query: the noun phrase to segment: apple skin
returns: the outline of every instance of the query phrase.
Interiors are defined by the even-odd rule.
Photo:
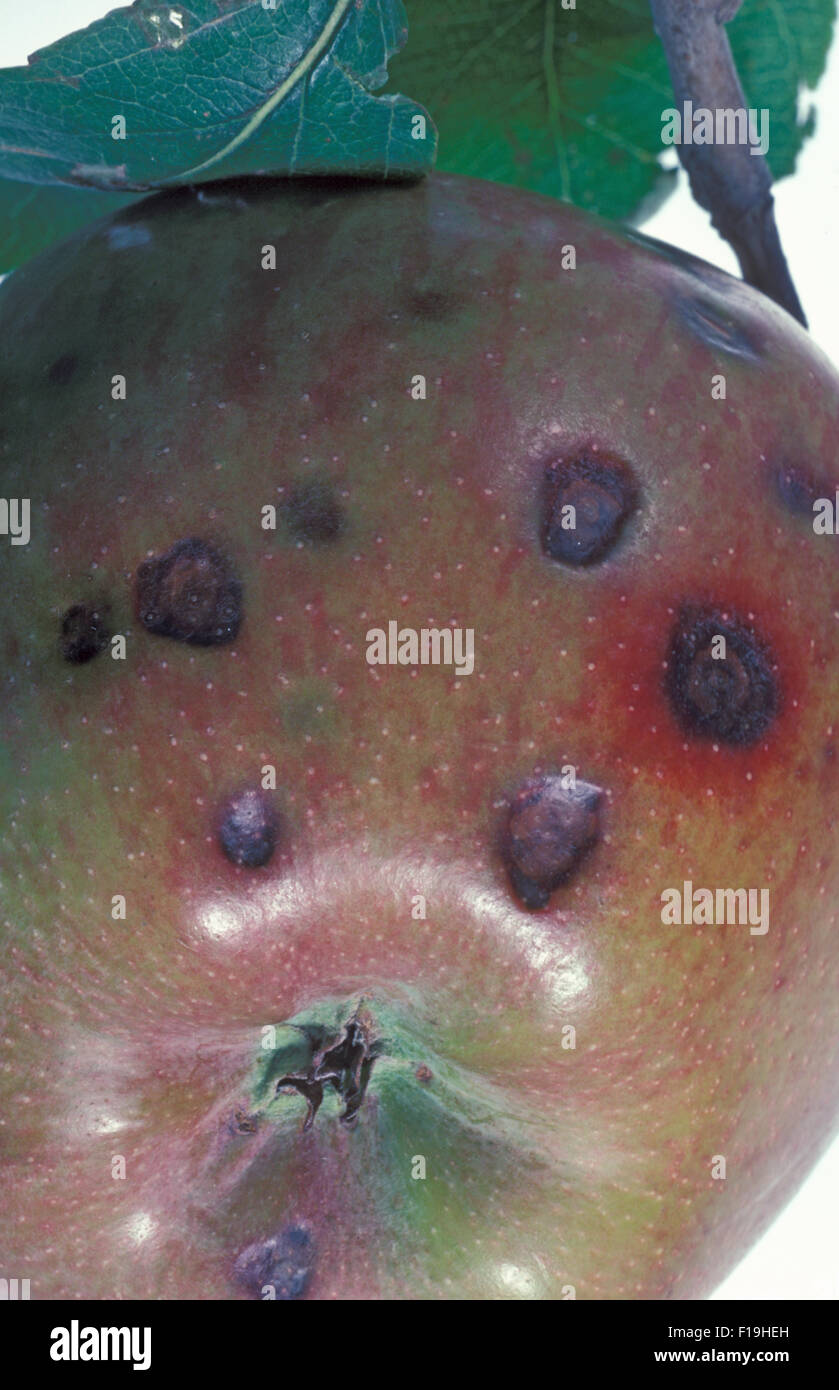
[[[412,186],[255,181],[161,194],[93,227],[20,269],[0,289],[1,495],[31,498],[30,544],[0,543],[3,738],[0,860],[2,1275],[30,1278],[34,1298],[279,1298],[679,1299],[706,1296],[774,1217],[830,1139],[839,1113],[839,966],[836,733],[839,692],[839,573],[835,537],[814,535],[811,500],[839,487],[839,380],[803,331],[768,300],[705,264],[546,199],[478,181],[437,176]],[[679,721],[665,680],[673,626],[684,603],[712,604],[753,624],[771,655],[778,705],[761,737],[745,745],[694,734]],[[596,844],[540,910],[521,903],[499,848],[506,813],[524,786],[570,765],[601,794]],[[234,640],[204,645],[149,632],[139,610],[137,570],[191,537],[216,550],[241,588],[241,622]],[[636,505],[609,554],[585,567],[551,560],[540,542],[545,479],[558,458],[612,458],[635,480]],[[353,1129],[332,1091],[306,1132],[304,1098],[275,1084],[358,1016],[383,1043]],[[366,632],[394,618],[402,625],[475,628],[475,670],[368,665]],[[661,893],[687,879],[697,886],[770,888],[770,927],[662,924]],[[230,862],[218,826],[269,764],[277,768],[275,853],[261,866]],[[86,605],[127,642],[125,659],[66,660],[59,635],[68,610]]]

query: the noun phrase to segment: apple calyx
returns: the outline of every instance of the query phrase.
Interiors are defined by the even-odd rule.
[[[314,1131],[320,1147],[331,1149],[340,1130],[355,1130],[359,1144],[364,1130],[397,1136],[399,1146],[414,1152],[419,1134],[445,1148],[492,1134],[496,1159],[506,1150],[511,1138],[510,1123],[513,1109],[529,1133],[534,1153],[544,1144],[544,1121],[525,1100],[511,1108],[509,1094],[475,1070],[466,1058],[453,1056],[438,1031],[439,1023],[410,991],[399,988],[339,1001],[333,998],[310,1002],[307,1008],[271,1030],[272,1045],[264,1053],[248,1087],[248,1099],[241,1093],[227,1104],[228,1125],[235,1134],[294,1143],[301,1134]],[[289,1098],[304,1097],[308,1107],[301,1127]],[[363,1106],[376,1112],[376,1125],[355,1125]],[[320,1121],[313,1123],[323,1105]]]
[[[275,1094],[296,1090],[307,1100],[307,1113],[302,1127],[304,1132],[310,1130],[323,1100],[324,1086],[331,1086],[344,1102],[345,1108],[338,1118],[348,1129],[354,1126],[364,1099],[374,1062],[384,1049],[382,1041],[374,1037],[371,1016],[360,1005],[355,1014],[344,1026],[343,1034],[317,1049],[306,1071],[282,1076],[276,1083]]]

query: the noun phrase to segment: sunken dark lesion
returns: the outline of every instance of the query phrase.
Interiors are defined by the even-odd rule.
[[[108,647],[111,637],[108,606],[104,604],[93,604],[89,602],[79,602],[67,608],[60,619],[59,649],[62,659],[72,665],[86,664],[102,653]]]
[[[776,497],[781,506],[792,516],[805,517],[812,522],[815,505],[819,498],[832,495],[835,489],[819,483],[807,466],[784,461],[773,466],[771,477]]]
[[[665,690],[672,711],[682,730],[691,737],[713,740],[743,749],[759,742],[771,728],[780,711],[778,664],[769,645],[752,624],[731,610],[698,603],[686,603],[680,611],[670,639],[666,665]],[[718,639],[725,638],[724,656]]]
[[[347,528],[347,515],[337,489],[332,483],[320,479],[294,484],[280,510],[286,529],[294,541],[302,545],[318,547],[332,545],[341,539]]]
[[[554,774],[529,778],[509,800],[500,835],[499,847],[513,893],[523,907],[532,911],[544,910],[558,889],[574,880],[602,835],[601,819],[602,788],[580,780],[567,787],[563,778]]]
[[[76,355],[68,352],[54,359],[46,369],[46,379],[51,386],[64,386],[70,383],[76,374],[78,366],[78,359]]]
[[[137,569],[135,582],[137,611],[141,624],[151,633],[196,646],[213,646],[232,642],[238,634],[243,617],[243,590],[230,558],[216,545],[197,537],[188,537],[177,541],[165,554],[143,562]]]
[[[736,319],[735,315],[709,297],[701,295],[678,294],[673,301],[675,311],[682,324],[697,338],[715,352],[721,352],[746,362],[758,363],[764,360],[764,347],[752,329]]]
[[[670,292],[672,305],[679,319],[694,335],[715,351],[721,351],[746,361],[761,362],[765,355],[764,345],[751,326],[746,326],[723,302],[743,295],[744,284],[735,277],[693,255],[634,229],[624,229],[623,234],[627,240],[677,268],[690,277],[677,292]],[[690,290],[691,280],[695,285],[695,290]]]
[[[606,456],[592,448],[582,448],[551,461],[544,469],[540,502],[539,531],[542,551],[551,560],[570,567],[587,567],[602,563],[615,551],[628,523],[640,505],[640,491],[631,467],[623,460]]]
[[[424,286],[418,285],[411,288],[405,297],[404,306],[405,315],[409,322],[417,322],[435,325],[440,325],[456,318],[464,307],[461,296],[448,289],[433,285]]]
[[[265,1239],[258,1239],[239,1252],[234,1261],[232,1271],[234,1280],[239,1287],[252,1298],[265,1299],[267,1290],[272,1291],[274,1301],[295,1301],[305,1297],[316,1267],[317,1251],[312,1233],[305,1223],[293,1222],[287,1224]]]
[[[249,869],[263,868],[272,859],[281,836],[281,819],[273,797],[261,787],[246,787],[233,795],[221,807],[218,829],[219,846],[227,859],[236,866]]]

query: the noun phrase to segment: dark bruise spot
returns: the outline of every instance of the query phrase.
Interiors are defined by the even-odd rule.
[[[262,867],[270,860],[275,850],[278,836],[278,817],[269,796],[261,790],[251,788],[240,792],[230,800],[224,808],[218,834],[219,842],[224,853],[233,864],[250,868]]]
[[[603,793],[600,788],[582,781],[567,789],[559,776],[547,776],[526,783],[512,799],[503,838],[502,850],[514,892],[527,909],[539,910],[547,906],[551,894],[575,874],[600,835],[599,808]]]
[[[227,643],[235,640],[242,618],[242,588],[226,556],[209,543],[197,538],[187,538],[177,542],[164,555],[142,563],[136,573],[136,600],[140,621],[149,632],[195,645],[207,646]]]
[[[312,482],[295,486],[281,509],[288,529],[296,540],[311,545],[326,544],[336,541],[344,531],[346,523],[345,513],[334,488],[329,484],[321,482]]]
[[[425,1064],[421,1064],[417,1068],[415,1072],[416,1079],[424,1083],[429,1083],[433,1078],[433,1073],[429,1067]]]
[[[374,1062],[383,1050],[383,1044],[372,1036],[372,1021],[366,1013],[359,1011],[345,1026],[343,1035],[333,1039],[315,1052],[310,1065],[305,1072],[281,1077],[276,1085],[276,1093],[291,1088],[299,1092],[307,1101],[307,1112],[303,1126],[303,1132],[310,1130],[323,1099],[324,1086],[329,1085],[340,1095],[345,1107],[339,1119],[347,1128],[354,1125],[366,1091]]]
[[[405,301],[405,312],[409,319],[439,324],[455,316],[459,311],[461,302],[459,297],[445,290],[433,288],[423,288],[415,287],[410,290]]]
[[[106,609],[82,603],[71,606],[62,616],[59,644],[63,659],[73,664],[83,664],[94,658],[107,647],[111,635],[106,619]]]
[[[779,500],[786,510],[794,515],[805,516],[812,519],[814,505],[818,498],[828,494],[825,490],[819,488],[811,474],[797,465],[779,464],[775,470],[774,475],[775,489]]]
[[[53,361],[47,370],[47,378],[51,385],[66,385],[74,375],[78,365],[76,356],[72,354],[63,354]]]
[[[621,462],[601,458],[593,452],[584,451],[571,457],[554,461],[545,469],[541,514],[541,540],[543,551],[550,559],[574,566],[586,566],[602,561],[614,546],[627,519],[637,507],[637,490],[630,469]]]
[[[683,729],[690,735],[715,739],[734,746],[747,746],[759,741],[776,716],[779,702],[776,675],[777,666],[771,651],[753,627],[731,612],[696,604],[684,605],[672,635],[667,658],[666,691],[672,710]],[[725,638],[724,655],[717,639]]]
[[[687,327],[712,349],[719,350],[748,361],[760,361],[762,357],[761,349],[749,331],[721,308],[704,299],[679,296],[675,302],[675,308]]]
[[[288,1225],[276,1235],[249,1245],[237,1256],[233,1268],[235,1280],[255,1298],[291,1301],[302,1298],[305,1294],[314,1269],[315,1249],[310,1232],[303,1225]]]

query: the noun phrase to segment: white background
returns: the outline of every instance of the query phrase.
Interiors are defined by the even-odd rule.
[[[839,238],[835,226],[839,204],[839,45],[834,45],[828,70],[816,93],[802,92],[800,102],[802,113],[815,103],[817,114],[817,135],[805,145],[796,173],[776,187],[778,221],[787,256],[814,337],[835,363],[839,364]],[[839,1295],[839,1143],[838,1139],[771,1229],[718,1290],[714,1298],[836,1299]],[[0,0],[0,67],[24,63],[29,53],[103,15],[111,7],[106,0]],[[684,174],[680,174],[680,187],[659,212],[642,224],[645,231],[737,274],[738,268],[732,252],[711,228],[706,214],[692,202]]]

